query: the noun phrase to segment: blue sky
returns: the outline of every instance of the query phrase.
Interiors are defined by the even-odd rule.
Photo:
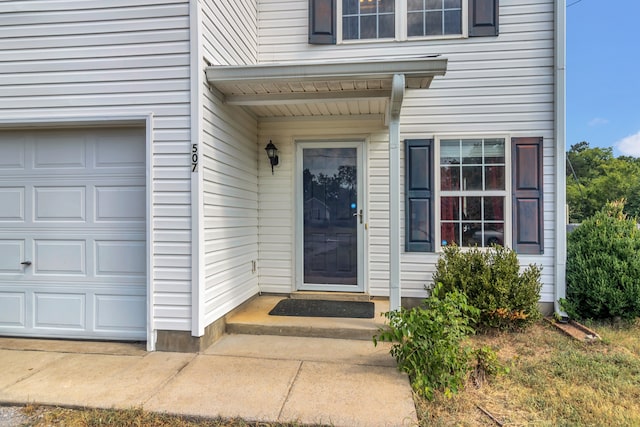
[[[640,157],[640,31],[637,26],[640,15],[640,0],[567,0],[567,66],[566,70],[567,84],[567,150],[573,144],[583,141],[589,142],[591,147],[614,147],[614,155],[628,155]]]

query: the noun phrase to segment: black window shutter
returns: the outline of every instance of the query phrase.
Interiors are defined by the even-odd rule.
[[[514,250],[521,254],[543,254],[543,248],[543,137],[529,137],[527,138],[512,138],[513,206],[513,228]]]
[[[433,140],[405,140],[405,251],[410,252],[429,252],[434,250],[433,233],[434,226],[433,221]]]
[[[309,35],[309,44],[336,44],[336,0],[309,0],[309,27],[308,31]]]
[[[469,0],[469,37],[494,36],[498,36],[499,0]]]

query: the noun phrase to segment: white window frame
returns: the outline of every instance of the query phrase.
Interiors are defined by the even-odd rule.
[[[481,197],[504,196],[505,200],[504,211],[504,228],[503,245],[506,247],[512,247],[512,228],[513,224],[512,215],[511,172],[512,165],[510,136],[503,134],[442,134],[438,135],[434,135],[434,197],[433,201],[434,205],[434,252],[442,252],[441,223],[441,198],[449,196],[453,197],[466,196],[477,196]],[[445,191],[441,190],[441,175],[440,168],[441,140],[449,140],[452,139],[503,139],[505,146],[505,189],[485,191],[480,190],[468,191]],[[478,248],[482,250],[486,248]]]
[[[421,36],[408,37],[408,8],[406,0],[395,0],[395,37],[391,38],[379,38],[355,39],[343,40],[343,17],[342,0],[337,0],[337,43],[342,44],[350,44],[380,42],[405,41],[436,40],[455,39],[468,38],[468,1],[462,0],[462,20],[461,25],[462,33],[449,35]]]

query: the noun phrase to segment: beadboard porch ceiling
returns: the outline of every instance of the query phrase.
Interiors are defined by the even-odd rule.
[[[429,87],[434,77],[445,75],[448,59],[435,57],[389,58],[382,60],[367,60],[335,62],[316,62],[269,64],[234,66],[210,66],[205,70],[208,84],[220,93],[226,104],[240,106],[250,109],[258,117],[277,117],[359,115],[385,115],[388,111],[388,104],[391,94],[393,75],[402,73],[405,77],[405,85],[407,89],[425,89]]]

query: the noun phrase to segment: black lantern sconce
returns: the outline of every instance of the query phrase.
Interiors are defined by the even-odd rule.
[[[277,147],[273,144],[271,139],[265,148],[265,149],[271,165],[272,171],[272,176],[274,173],[274,166],[278,165],[279,163],[278,151]]]

